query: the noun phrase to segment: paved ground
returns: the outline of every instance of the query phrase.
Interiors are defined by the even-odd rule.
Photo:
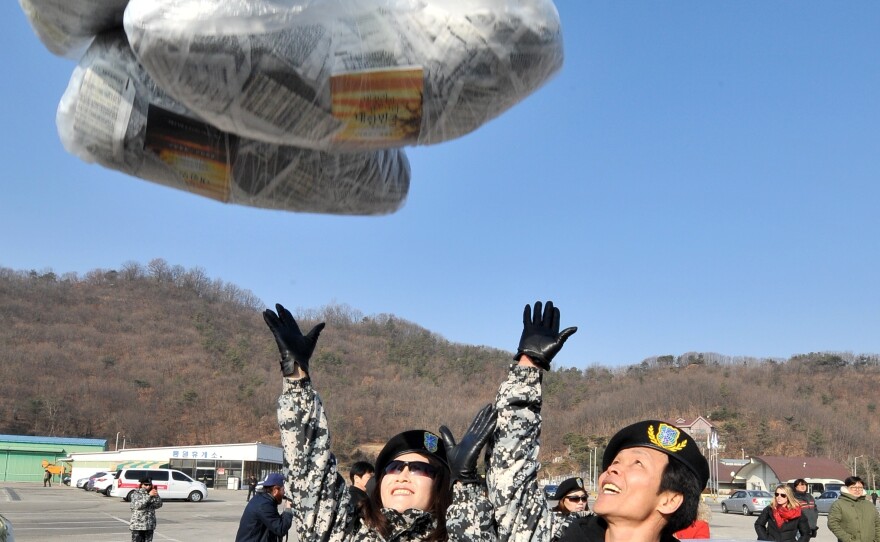
[[[65,486],[45,488],[40,484],[26,483],[0,483],[0,512],[13,523],[17,542],[63,541],[68,542],[118,542],[130,540],[128,525],[130,514],[128,504],[116,498],[108,497]],[[155,542],[208,542],[233,539],[245,504],[246,491],[210,490],[207,500],[197,503],[178,501],[166,501],[158,513],[159,524],[154,538]],[[713,513],[710,529],[714,539],[755,541],[756,535],[753,526],[756,516],[746,517],[739,514],[722,514],[718,504],[710,503]],[[827,516],[821,515],[819,521],[819,533],[816,542],[835,542],[836,540],[827,528]]]
[[[0,482],[0,512],[12,522],[17,542],[38,542],[54,541],[77,542],[117,542],[131,540],[128,525],[130,514],[129,504],[119,499],[64,486],[43,488],[41,484]],[[234,539],[240,517],[246,504],[246,491],[209,490],[208,499],[202,502],[166,501],[157,513],[158,525],[154,538],[154,542],[205,542]]]
[[[710,531],[713,538],[749,540],[757,540],[757,535],[753,526],[758,515],[746,517],[741,514],[722,514],[720,504],[710,503],[713,513],[710,523]],[[827,516],[820,514],[818,522],[818,536],[810,542],[837,542],[836,537],[827,529]]]

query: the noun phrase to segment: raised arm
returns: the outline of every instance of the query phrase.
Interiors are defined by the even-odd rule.
[[[491,438],[496,422],[496,412],[491,404],[481,408],[458,444],[447,426],[440,426],[440,434],[446,448],[453,486],[453,501],[446,514],[446,525],[450,542],[493,542],[497,539],[492,506],[488,499],[484,482],[478,474],[477,465],[481,453]]]
[[[297,323],[288,310],[277,304],[277,314],[270,310],[264,311],[264,318],[274,336],[281,355],[281,366],[283,377],[282,392],[278,400],[277,414],[284,457],[285,477],[288,492],[293,500],[293,524],[299,542],[317,542],[340,541],[344,539],[349,495],[343,478],[338,474],[336,461],[330,449],[331,442],[327,419],[321,399],[313,388],[308,374],[309,362],[324,324],[318,324],[307,335],[302,334]]]
[[[541,388],[542,368],[549,368],[551,360],[560,350],[567,339],[577,328],[568,328],[559,332],[560,316],[559,311],[550,301],[544,306],[536,301],[533,312],[527,304],[523,314],[523,331],[516,356],[517,364],[511,366],[507,379],[499,388],[495,402],[498,418],[494,438],[494,445],[487,476],[490,501],[494,507],[499,541],[532,542],[546,542],[551,541],[553,517],[537,484],[537,476],[540,466],[539,461],[542,399]]]

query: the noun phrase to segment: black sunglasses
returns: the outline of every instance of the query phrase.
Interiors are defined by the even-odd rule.
[[[567,500],[573,502],[587,502],[588,498],[587,496],[583,495],[579,495],[577,496],[569,496],[563,497]]]
[[[778,497],[782,496],[787,498],[787,494],[785,493],[775,493],[775,496]]]
[[[408,468],[411,474],[421,476],[432,478],[436,476],[438,469],[434,466],[427,462],[421,461],[408,461],[392,460],[384,469],[384,474],[401,474],[405,468]]]

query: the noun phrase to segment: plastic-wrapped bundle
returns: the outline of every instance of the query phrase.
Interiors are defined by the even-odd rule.
[[[227,202],[258,207],[317,213],[360,215],[374,215],[394,212],[403,204],[408,190],[410,173],[407,157],[401,149],[348,153],[334,153],[266,143],[228,134],[194,117],[190,112],[159,89],[137,62],[122,32],[97,36],[75,70],[59,106],[56,120],[61,139],[66,149],[86,161],[169,186]]]
[[[80,57],[96,34],[122,27],[123,13],[129,0],[19,0],[20,5],[36,34],[49,51],[57,55],[75,59]]]
[[[229,132],[270,142],[320,149],[368,149],[437,143],[465,135],[510,108],[546,82],[562,66],[563,50],[559,16],[551,0],[130,0],[124,19],[125,29],[137,57],[162,88],[205,120]]]

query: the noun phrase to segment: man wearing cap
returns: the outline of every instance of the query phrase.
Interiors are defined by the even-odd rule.
[[[293,519],[290,500],[284,500],[285,491],[284,478],[280,473],[269,473],[262,483],[263,491],[257,492],[247,505],[243,513],[237,534],[234,542],[280,542],[290,529]],[[278,514],[278,504],[285,503],[283,512]]]
[[[613,436],[603,455],[603,472],[599,477],[599,488],[593,510],[607,525],[606,540],[612,532],[615,539],[621,537],[636,540],[675,540],[673,533],[691,524],[696,518],[701,493],[709,478],[709,465],[693,439],[688,434],[671,424],[656,420],[647,420],[630,425]]]
[[[560,540],[602,541],[637,540],[641,542],[673,542],[673,532],[693,523],[701,492],[709,478],[708,463],[691,437],[673,425],[655,419],[631,425],[620,431],[611,439],[603,457],[603,472],[599,479],[599,489],[589,524],[578,530],[563,530]],[[500,387],[496,397],[497,423],[494,435],[494,445],[487,477],[490,500],[494,507],[499,541],[544,542],[554,539],[554,517],[537,485],[539,441],[541,428],[542,370],[548,370],[552,359],[577,328],[568,328],[560,332],[559,310],[549,301],[543,311],[541,302],[535,302],[534,313],[527,304],[523,316],[523,330],[516,357],[517,363],[511,366],[507,379]]]

